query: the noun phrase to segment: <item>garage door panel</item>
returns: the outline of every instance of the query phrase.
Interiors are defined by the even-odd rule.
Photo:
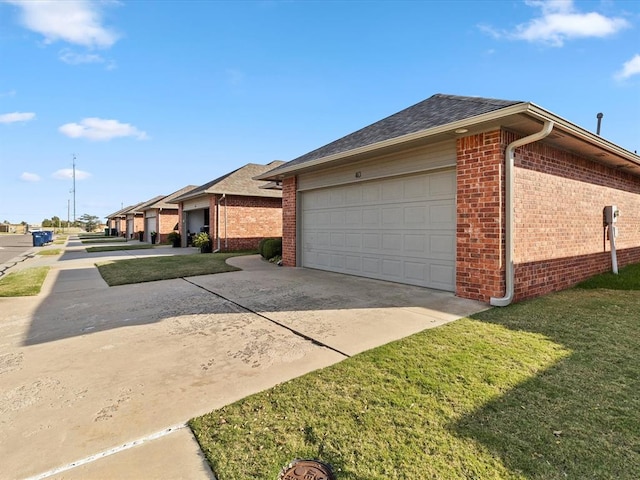
[[[388,201],[401,200],[404,195],[404,185],[402,180],[398,179],[394,179],[388,180],[382,183],[382,201]]]
[[[377,209],[371,209],[365,208],[362,212],[362,221],[363,225],[371,227],[371,226],[378,227],[380,223],[380,211]]]
[[[360,227],[362,223],[362,208],[351,208],[346,211],[345,216],[346,224],[352,227]]]
[[[429,224],[437,228],[455,228],[456,218],[455,205],[449,204],[435,204],[428,207],[429,216]]]
[[[362,271],[362,258],[359,256],[345,255],[345,267],[347,271],[354,273],[358,273]]]
[[[382,235],[382,247],[385,253],[392,255],[402,254],[403,250],[402,240],[403,236],[402,234],[392,233],[386,233]]]
[[[417,177],[411,177],[405,180],[404,185],[404,199],[420,198],[424,198],[425,194],[429,192],[428,177],[421,176]]]
[[[372,249],[376,250],[380,248],[380,233],[363,233],[363,247],[366,249]]]
[[[453,266],[440,264],[432,264],[429,270],[429,274],[431,281],[435,288],[447,289],[450,285],[454,284],[455,280],[455,270]]]
[[[369,275],[375,276],[379,275],[380,271],[380,259],[372,257],[363,257],[362,264],[363,268],[362,272]]]
[[[362,234],[360,233],[346,233],[345,236],[345,246],[350,248],[354,248],[360,250],[362,247]]]
[[[344,188],[336,188],[331,191],[329,198],[329,206],[333,207],[340,206],[344,206],[345,202],[344,193]]]
[[[455,279],[455,246],[456,224],[455,191],[455,170],[433,173],[327,188],[322,191],[303,192],[301,204],[303,245],[302,262],[303,266],[454,291]],[[329,204],[315,200],[330,199]]]
[[[455,255],[455,237],[452,235],[442,235],[434,234],[429,236],[430,248],[430,252],[434,254],[434,257],[439,258],[450,258]]]
[[[450,175],[450,172],[442,172],[431,174],[428,178],[428,186],[430,195],[432,198],[440,196],[447,197],[455,194],[457,186],[455,175]]]
[[[422,255],[426,253],[426,249],[427,241],[426,235],[422,234],[405,234],[404,237],[404,251],[409,254],[415,255],[417,254]]]
[[[408,279],[418,282],[424,282],[427,278],[425,271],[427,267],[423,263],[409,262],[405,262],[405,274]]]
[[[330,246],[332,249],[335,248],[340,248],[345,247],[345,234],[342,232],[332,232],[330,235]]]

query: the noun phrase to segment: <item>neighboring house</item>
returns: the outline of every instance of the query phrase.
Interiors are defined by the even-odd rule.
[[[212,249],[227,251],[256,248],[261,239],[267,237],[280,237],[282,233],[282,192],[278,190],[261,188],[266,182],[254,180],[255,176],[260,175],[285,162],[275,161],[266,165],[248,164],[232,172],[198,187],[170,201],[178,205],[180,212],[180,230],[183,246],[190,245],[194,234],[203,231],[208,232],[213,241]]]
[[[179,212],[178,205],[169,202],[181,196],[196,188],[196,185],[189,185],[165,197],[161,197],[158,201],[146,204],[139,209],[143,212],[144,220],[144,241],[152,243],[151,232],[156,232],[156,243],[162,243],[168,241],[167,237],[174,229],[178,230],[179,220]]]
[[[126,212],[133,208],[135,205],[130,205],[111,214],[106,217],[107,221],[107,227],[111,236],[124,236],[126,233]]]
[[[164,195],[160,195],[138,204],[126,212],[127,235],[126,239],[133,239],[145,241],[145,223],[144,210],[149,206],[159,201],[165,197]]]
[[[271,170],[256,178],[283,183],[283,264],[314,268],[452,291],[458,296],[501,305],[567,288],[588,277],[612,269],[612,257],[603,222],[603,207],[613,204],[619,207],[617,258],[620,266],[640,261],[640,157],[532,103],[436,94],[424,101]]]

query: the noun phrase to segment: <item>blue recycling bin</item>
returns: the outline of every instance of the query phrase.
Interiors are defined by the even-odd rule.
[[[36,231],[37,232],[32,232],[32,236],[33,244],[34,247],[40,247],[44,245],[45,243],[45,237],[44,232]]]
[[[42,232],[45,234],[45,243],[51,243],[53,240],[53,231],[46,231]]]

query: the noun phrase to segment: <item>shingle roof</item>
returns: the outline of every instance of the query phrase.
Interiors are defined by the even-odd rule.
[[[171,203],[179,203],[183,201],[200,195],[211,194],[220,194],[261,197],[273,197],[278,198],[282,195],[281,191],[261,189],[267,182],[253,179],[255,177],[273,169],[283,164],[283,161],[273,161],[266,165],[255,164],[251,163],[200,186],[178,197],[171,200]]]
[[[111,219],[110,218],[120,217],[125,215],[127,211],[135,207],[137,205],[130,205],[128,206],[123,208],[113,213],[106,216],[105,218]]]
[[[274,169],[274,173],[283,168],[302,164],[311,161],[405,135],[448,124],[453,122],[480,115],[525,102],[477,97],[459,96],[440,94],[436,94],[425,100],[370,125],[288,162],[281,167]]]
[[[141,210],[158,209],[177,209],[177,205],[175,203],[171,203],[171,201],[197,188],[197,186],[193,185],[189,185],[167,196],[163,197],[159,200],[153,203],[145,205]]]
[[[163,195],[159,195],[147,201],[141,203],[137,205],[133,208],[128,211],[127,210],[127,214],[135,214],[142,213],[148,206],[157,202],[161,200],[166,197]]]

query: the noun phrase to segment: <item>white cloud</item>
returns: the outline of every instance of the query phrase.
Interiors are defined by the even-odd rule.
[[[593,37],[600,38],[612,35],[630,26],[628,21],[620,17],[608,17],[596,12],[581,13],[575,9],[573,0],[524,0],[527,5],[536,8],[540,8],[542,15],[515,27],[515,31],[498,30],[490,26],[480,25],[480,29],[496,38],[509,38],[542,43],[557,47],[563,46],[565,41],[572,39]]]
[[[52,178],[60,180],[69,180],[73,179],[73,174],[74,170],[70,168],[65,168],[67,169],[62,169],[58,170],[52,174]],[[92,176],[87,172],[81,170],[75,169],[75,180],[84,180]]]
[[[41,180],[40,176],[36,174],[27,172],[23,172],[20,176],[20,180],[27,182],[37,182]]]
[[[73,65],[89,63],[104,63],[105,59],[101,56],[97,54],[81,53],[77,53],[72,51],[68,49],[64,49],[59,52],[59,59],[65,63]]]
[[[149,138],[146,132],[139,130],[134,126],[114,120],[91,117],[83,119],[80,123],[69,123],[59,127],[59,131],[65,135],[72,138],[85,138],[91,140],[104,141],[119,137],[133,137],[139,140],[145,140]]]
[[[16,90],[11,90],[9,91],[0,93],[0,97],[14,97],[16,94],[17,93]]]
[[[113,31],[102,25],[102,17],[100,7],[106,3],[87,0],[43,0],[39,1],[31,0],[4,0],[20,8],[20,20],[24,27],[44,36],[46,43],[53,43],[57,41],[62,41],[87,47],[96,47],[107,48],[113,45],[118,39],[118,35]]]
[[[640,54],[636,54],[633,58],[623,64],[623,66],[621,70],[614,75],[619,80],[625,80],[635,75],[640,75]]]
[[[31,112],[14,112],[12,113],[0,114],[0,123],[5,124],[20,122],[26,122],[31,120],[35,118],[36,114]]]

